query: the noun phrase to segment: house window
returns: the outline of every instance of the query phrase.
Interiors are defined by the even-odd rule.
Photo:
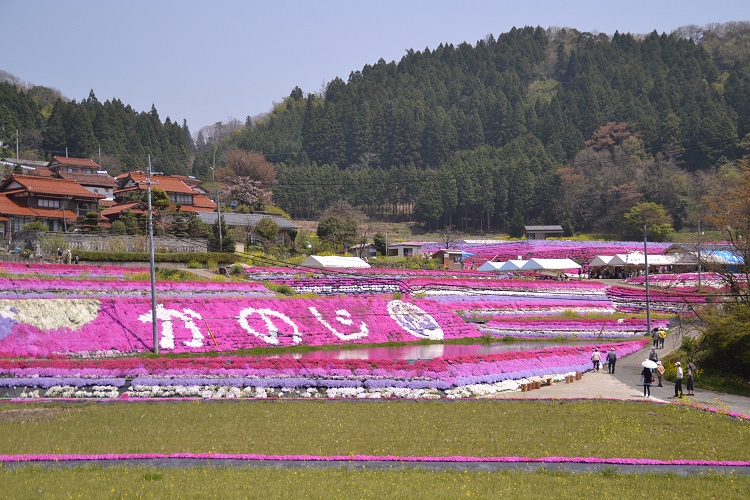
[[[173,204],[188,205],[193,205],[193,196],[185,194],[169,193],[170,200]]]
[[[93,191],[94,194],[99,194],[99,190],[98,188],[94,188]]]
[[[77,168],[69,167],[68,170],[69,173],[77,173],[78,169]]]
[[[56,200],[39,198],[37,201],[37,206],[41,208],[59,208],[60,206],[60,200]]]
[[[85,174],[89,174],[90,175],[94,173],[93,170],[89,169],[84,169],[83,173]]]

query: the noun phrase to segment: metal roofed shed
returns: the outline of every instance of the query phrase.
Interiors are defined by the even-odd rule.
[[[370,268],[371,266],[366,262],[358,257],[330,256],[325,256],[311,255],[300,264],[301,267],[320,268],[336,268],[340,269],[353,268]]]

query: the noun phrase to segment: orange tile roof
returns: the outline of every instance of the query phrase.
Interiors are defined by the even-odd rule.
[[[65,172],[60,172],[59,174],[61,178],[75,181],[82,185],[89,185],[109,188],[113,188],[116,186],[116,182],[114,178],[108,175],[98,174],[84,174]]]
[[[173,193],[194,194],[194,190],[180,179],[176,177],[163,175],[152,175],[151,178],[152,186],[160,188],[169,193]],[[138,184],[136,189],[144,190],[148,187],[144,184],[148,176],[144,173],[139,171],[137,172],[131,172],[127,174],[122,174],[116,178],[119,180],[128,177]]]
[[[29,192],[35,194],[58,195],[65,195],[74,196],[78,198],[105,198],[105,196],[94,194],[76,182],[68,180],[35,176],[12,174],[3,184],[0,188],[1,189],[14,181],[20,184]]]
[[[106,216],[114,214],[118,214],[128,209],[132,210],[138,214],[139,210],[133,210],[133,207],[143,204],[143,202],[137,201],[130,202],[123,203],[112,206],[105,209],[101,212],[102,216]]]
[[[43,177],[51,177],[55,175],[49,168],[45,166],[46,167],[37,167],[32,170],[28,171],[28,175],[31,175]]]
[[[205,195],[195,195],[193,198],[193,207],[208,208],[212,210],[212,211],[216,209],[216,203]]]
[[[58,156],[54,156],[48,165],[48,167],[53,165],[58,164],[69,166],[77,166],[90,168],[94,168],[100,171],[101,167],[93,161],[89,159],[66,157]]]
[[[60,219],[75,220],[77,217],[75,213],[71,210],[51,209],[30,208],[18,205],[6,196],[0,193],[0,214],[15,216],[30,217],[39,217]]]
[[[183,212],[213,212],[216,210],[211,208],[207,207],[188,205],[182,205],[180,210]],[[176,210],[176,206],[170,206],[170,210]]]

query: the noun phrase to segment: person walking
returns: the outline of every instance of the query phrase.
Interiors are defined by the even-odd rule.
[[[659,331],[659,344],[658,348],[663,350],[666,336],[667,336],[667,330],[663,328],[662,327]]]
[[[660,360],[659,362],[658,360],[657,365],[656,371],[658,382],[658,387],[663,387],[662,383],[663,381],[663,377],[665,370],[665,368]]]
[[[653,381],[653,375],[650,368],[644,367],[641,373],[643,379],[644,393],[644,397],[651,397],[650,388]]]
[[[608,373],[613,374],[615,373],[615,367],[617,358],[615,350],[615,348],[611,348],[608,354],[607,355],[606,360],[608,364]]]
[[[674,397],[682,397],[683,395],[682,389],[683,373],[682,367],[679,361],[675,363],[676,367],[676,375],[675,392]]]
[[[656,328],[653,328],[651,334],[652,334],[653,346],[654,348],[658,347],[659,341],[659,335],[658,328],[654,327]]]
[[[686,385],[687,395],[694,395],[694,367],[693,363],[688,363],[687,368],[687,376]]]
[[[599,352],[598,348],[596,348],[591,357],[591,360],[593,364],[593,369],[598,372],[600,364],[601,358],[600,352]]]
[[[656,363],[658,362],[658,355],[656,352],[655,348],[652,348],[650,353],[648,359]]]

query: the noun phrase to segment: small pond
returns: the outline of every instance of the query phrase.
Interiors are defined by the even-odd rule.
[[[453,344],[410,345],[390,347],[374,347],[322,350],[302,352],[260,355],[259,358],[292,358],[297,359],[306,358],[329,359],[360,359],[419,360],[431,359],[439,357],[452,357],[466,355],[480,355],[514,351],[527,351],[567,345],[597,345],[597,341],[591,340],[584,341],[552,342],[539,341],[535,342],[520,341],[516,342],[500,342],[489,344],[469,344],[465,345]]]

